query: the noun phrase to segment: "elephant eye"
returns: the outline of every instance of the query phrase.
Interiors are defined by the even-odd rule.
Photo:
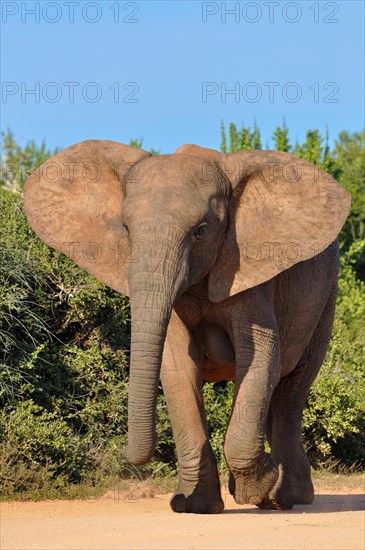
[[[127,225],[123,223],[123,227],[126,231],[129,236],[129,229]]]
[[[194,233],[194,237],[196,240],[200,240],[203,238],[207,231],[207,224],[205,223],[203,224],[202,224],[196,229]]]

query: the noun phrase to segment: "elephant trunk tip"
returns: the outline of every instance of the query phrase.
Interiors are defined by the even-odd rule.
[[[150,449],[146,449],[142,450],[134,448],[128,444],[124,450],[123,454],[125,459],[131,464],[137,466],[141,466],[146,464],[151,461],[154,454],[155,444],[152,445]]]

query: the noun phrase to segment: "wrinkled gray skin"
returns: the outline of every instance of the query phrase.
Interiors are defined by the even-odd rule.
[[[143,159],[123,177],[124,198],[121,208],[121,219],[133,251],[128,270],[128,281],[132,320],[131,364],[129,390],[129,435],[125,457],[133,464],[144,464],[152,458],[155,444],[155,414],[158,379],[160,374],[172,424],[179,462],[179,485],[170,505],[175,512],[216,513],[223,510],[216,461],[209,443],[204,410],[201,380],[235,379],[235,391],[232,415],[225,438],[224,453],[231,473],[229,487],[237,503],[254,503],[260,507],[284,509],[311,502],[314,496],[309,463],[301,442],[301,423],[302,411],[312,383],[324,359],[332,328],[336,296],[339,254],[336,238],[340,226],[333,229],[332,244],[321,244],[319,253],[304,261],[300,258],[267,280],[240,291],[234,290],[222,300],[216,296],[211,274],[219,263],[222,249],[235,209],[229,211],[236,184],[219,170],[202,184],[201,165],[188,154],[199,156],[199,148],[188,148],[180,154]],[[219,268],[218,283],[232,276],[228,257]],[[265,433],[270,443],[271,455],[264,453]],[[27,211],[32,224],[32,204],[28,198]],[[292,224],[284,212],[291,241]],[[312,222],[321,215],[316,212]]]

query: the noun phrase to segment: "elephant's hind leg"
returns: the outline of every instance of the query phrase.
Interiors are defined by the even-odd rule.
[[[336,284],[327,302],[321,318],[305,351],[299,363],[292,373],[282,379],[275,390],[271,400],[267,424],[267,434],[271,448],[272,457],[279,467],[279,477],[277,482],[267,498],[258,505],[263,508],[289,509],[295,504],[310,504],[315,496],[311,478],[309,461],[301,441],[301,430],[302,412],[312,384],[324,360],[330,339],[333,322],[337,289]]]
[[[224,506],[220,490],[220,483],[215,458],[209,442],[204,409],[198,354],[188,329],[173,311],[165,344],[162,365],[161,377],[173,430],[177,451],[179,467],[179,485],[170,503],[172,508],[176,512],[211,513],[218,513],[222,511]]]

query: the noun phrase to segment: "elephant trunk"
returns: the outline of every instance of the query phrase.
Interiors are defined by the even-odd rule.
[[[176,237],[163,243],[165,249],[161,250],[161,233],[153,239],[142,237],[143,246],[138,246],[138,259],[131,263],[129,275],[132,325],[128,409],[128,444],[124,454],[128,461],[136,465],[141,465],[150,461],[154,452],[156,436],[156,403],[160,371],[165,338],[174,302],[183,285],[187,270],[181,269],[181,250]],[[152,254],[153,258],[145,262],[140,258],[149,258]]]
[[[151,309],[149,314],[144,315],[137,305],[132,305],[131,309],[132,315],[132,330],[130,371],[128,397],[128,445],[125,451],[125,456],[128,461],[136,465],[141,465],[150,461],[154,452],[155,445],[156,403],[159,378],[162,355],[167,326],[171,311],[169,307],[161,308],[161,315],[157,314],[154,302],[167,299],[163,296],[159,298],[155,296],[151,301],[147,299],[144,307]],[[130,303],[140,303],[142,299],[147,297],[135,295]]]

